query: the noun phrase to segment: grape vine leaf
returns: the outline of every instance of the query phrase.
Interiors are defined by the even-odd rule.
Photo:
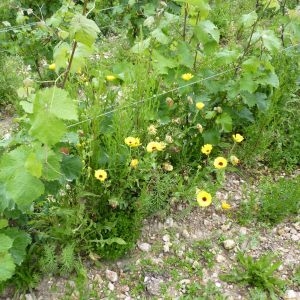
[[[71,21],[70,28],[71,28],[70,32],[71,34],[77,42],[80,42],[90,47],[95,41],[97,37],[97,34],[100,33],[100,30],[96,23],[92,20],[91,20],[80,14],[76,14]]]
[[[9,279],[14,273],[15,269],[15,265],[12,257],[10,253],[6,252],[2,253],[0,253],[0,282]]]
[[[66,68],[71,51],[71,48],[69,44],[65,42],[61,42],[55,46],[53,53],[53,57],[56,67],[57,70],[59,71],[60,68]]]

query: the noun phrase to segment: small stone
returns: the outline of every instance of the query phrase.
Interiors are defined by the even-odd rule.
[[[33,300],[36,298],[34,297],[30,294],[26,294],[25,297],[26,300]]]
[[[236,244],[234,240],[228,239],[229,240],[225,240],[223,243],[224,248],[228,250],[232,249],[234,248]]]
[[[144,279],[144,284],[146,285],[146,289],[151,296],[159,296],[160,294],[161,285],[164,281],[160,278],[150,277],[150,278],[146,276]]]
[[[169,243],[167,245],[166,243],[163,247],[163,251],[166,253],[170,252]]]
[[[179,257],[182,257],[184,253],[182,250],[179,250],[177,253],[178,258]]]
[[[248,231],[246,227],[241,227],[239,231],[241,235],[246,235]]]
[[[219,254],[216,256],[216,261],[219,263],[223,262],[227,259],[225,257]]]
[[[115,272],[107,269],[105,272],[106,277],[110,282],[114,282],[118,281],[118,274]]]
[[[125,285],[120,287],[120,291],[124,293],[129,292],[129,290],[130,290],[128,285]]]
[[[189,238],[190,236],[189,231],[188,233],[187,229],[184,229],[182,232],[182,236],[186,238]]]
[[[287,290],[284,295],[283,298],[285,300],[299,300],[297,293],[293,290]]]
[[[298,242],[300,239],[299,235],[297,234],[293,234],[291,237],[291,238],[293,241]]]
[[[149,252],[151,249],[151,245],[147,243],[141,243],[137,245],[139,246],[138,247],[141,251],[145,252]]]
[[[210,226],[211,222],[210,221],[205,219],[203,222],[204,226]]]
[[[228,231],[231,227],[232,223],[227,223],[229,224],[225,224],[221,226],[221,229],[224,231]]]
[[[174,222],[173,218],[170,217],[166,219],[165,224],[166,227],[173,227],[174,226]]]
[[[170,238],[169,234],[165,234],[167,235],[164,235],[162,239],[163,239],[164,242],[170,242]]]
[[[200,265],[201,264],[197,261],[194,261],[192,265],[193,270],[194,269],[198,269]]]
[[[108,283],[108,288],[110,291],[114,291],[115,287],[113,283],[111,282]]]
[[[215,285],[215,286],[219,288],[223,285],[219,282],[216,282]]]

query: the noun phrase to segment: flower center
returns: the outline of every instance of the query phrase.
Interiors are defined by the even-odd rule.
[[[208,198],[204,197],[203,196],[202,201],[206,202],[204,201],[207,201],[207,199]]]
[[[219,162],[219,165],[222,166],[223,166],[223,162]]]

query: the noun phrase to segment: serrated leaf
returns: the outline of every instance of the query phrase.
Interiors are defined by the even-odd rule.
[[[276,11],[280,9],[280,5],[278,1],[279,0],[262,0],[262,2],[265,6],[265,8],[273,9],[273,7]]]
[[[82,163],[79,157],[77,157],[69,155],[70,156],[63,156],[61,167],[63,172],[67,179],[68,180],[72,180],[77,179],[80,175],[82,171]]]
[[[218,145],[220,141],[220,133],[215,129],[207,129],[209,130],[205,130],[202,134],[203,140],[204,140],[204,144],[207,144]]]
[[[247,92],[252,93],[256,91],[258,87],[258,83],[255,81],[251,75],[246,73],[244,76],[242,76],[239,82],[240,86],[240,90],[243,91],[249,91]]]
[[[2,233],[0,233],[0,255],[1,257],[1,253],[6,252],[12,247],[13,243],[13,239],[12,239],[8,236]]]
[[[35,154],[36,153],[31,153],[27,158],[25,163],[25,167],[30,174],[38,178],[40,178],[42,173],[42,165],[40,161],[37,158]]]
[[[46,112],[40,111],[35,117],[32,123],[32,125],[29,131],[30,135],[36,138],[43,143],[50,146],[55,144],[60,141],[61,137],[65,134],[66,130],[66,125],[59,119],[51,114],[50,114]]]
[[[180,41],[178,44],[177,49],[177,53],[176,57],[178,61],[178,63],[187,67],[190,68],[193,66],[194,60],[194,56],[191,51],[187,43]]]
[[[216,116],[216,112],[214,111],[207,111],[205,114],[204,118],[209,120],[215,117]]]
[[[88,46],[81,43],[78,43],[78,46],[77,46],[74,54],[72,63],[70,71],[72,73],[78,72],[85,64],[86,63],[86,59],[93,53],[93,48]]]
[[[169,41],[169,37],[165,34],[163,32],[160,28],[157,28],[151,32],[151,36],[156,39],[159,43],[163,44],[167,44]]]
[[[167,74],[169,70],[169,68],[175,68],[177,65],[175,61],[173,59],[167,58],[161,54],[156,50],[153,50],[152,55],[152,61],[153,67],[158,74]]]
[[[185,3],[192,5],[196,12],[199,12],[200,14],[201,19],[205,19],[208,15],[211,9],[209,5],[207,0],[176,0],[176,2]]]
[[[234,50],[229,50],[225,48],[220,51],[214,54],[217,59],[217,64],[220,65],[229,64],[235,62],[239,55],[238,51]]]
[[[270,30],[264,30],[260,33],[261,35],[261,39],[262,37],[264,47],[268,49],[269,51],[273,51],[277,50],[281,48],[281,43],[280,39],[276,37],[274,31]]]
[[[12,178],[8,179],[5,183],[6,190],[8,194],[18,205],[21,209],[26,208],[31,205],[34,200],[35,200],[44,193],[44,186],[42,182],[38,179],[27,172],[23,171],[18,173]]]
[[[36,96],[34,100],[34,113],[38,115],[38,114],[43,113],[51,114],[56,117],[60,119],[67,120],[78,120],[77,109],[72,99],[69,96],[68,92],[60,88],[54,87],[50,87],[52,88],[47,88],[40,91]]]
[[[66,68],[69,58],[71,52],[71,48],[69,44],[65,42],[60,42],[59,44],[55,46],[53,53],[53,57],[56,67],[56,68],[59,72],[60,68]]]
[[[101,32],[97,25],[93,20],[91,20],[80,14],[76,14],[73,18],[70,25],[71,30],[71,34],[77,42],[83,43],[84,44],[90,47],[95,41],[97,37],[97,34]]]
[[[31,243],[31,239],[29,234],[23,231],[18,230],[15,228],[9,228],[5,230],[5,234],[10,237],[13,241],[12,247],[10,248],[9,252],[10,252],[15,263],[15,264],[20,265],[23,261],[26,255],[26,247]]]
[[[32,114],[33,112],[33,103],[28,101],[20,101],[20,104],[23,109],[26,113]]]
[[[228,113],[224,112],[216,118],[216,124],[220,125],[221,126],[221,130],[225,132],[231,132],[232,130],[232,119],[230,115]]]
[[[151,37],[148,38],[137,43],[131,48],[131,52],[138,54],[143,52],[147,49],[148,49],[150,45]]]
[[[247,28],[252,26],[256,21],[258,17],[256,12],[254,11],[253,11],[248,14],[244,14],[240,19],[240,21],[241,25],[242,25]]]
[[[209,43],[213,41],[217,43],[219,43],[220,33],[218,29],[215,24],[208,20],[204,20],[206,21],[201,21],[196,25],[194,29],[194,33],[200,43],[206,44]]]
[[[0,282],[3,281],[4,281],[12,277],[14,273],[15,269],[15,265],[12,257],[10,253],[0,253]]]

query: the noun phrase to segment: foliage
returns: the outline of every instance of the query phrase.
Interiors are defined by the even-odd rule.
[[[265,124],[272,129],[279,110],[291,110],[283,100],[288,96],[293,104],[296,97],[297,66],[287,63],[283,71],[280,60],[293,61],[296,57],[295,46],[299,40],[298,14],[294,4],[288,7],[276,0],[255,7],[235,1],[224,8],[228,15],[232,9],[239,7],[241,18],[231,16],[230,21],[216,17],[223,4],[218,2],[184,0],[170,1],[114,1],[96,2],[86,1],[47,1],[42,8],[37,1],[25,1],[23,8],[18,1],[6,1],[13,9],[0,32],[5,52],[21,58],[32,70],[27,69],[21,84],[17,71],[15,89],[20,100],[22,114],[17,120],[20,130],[11,139],[3,141],[0,160],[0,216],[5,226],[1,229],[3,269],[1,281],[11,278],[18,264],[25,260],[24,268],[37,260],[37,265],[24,271],[25,278],[40,271],[64,274],[74,271],[74,261],[81,255],[89,256],[96,262],[101,258],[115,258],[128,252],[137,240],[144,215],[165,209],[171,196],[181,199],[190,198],[201,206],[208,206],[213,198],[212,194],[222,185],[227,170],[235,170],[241,161],[235,156],[237,149],[243,149],[243,137],[236,139],[237,133],[244,135],[252,145]],[[291,166],[297,156],[298,134],[294,133],[296,125],[287,123],[289,134],[285,137],[284,125],[278,131],[284,147],[292,148]],[[32,240],[31,247],[37,250],[36,257],[32,252],[25,258],[25,249],[30,242],[29,233]],[[269,215],[269,210],[277,219],[276,206],[266,206],[264,216]],[[280,120],[286,125],[291,111]],[[204,258],[209,266],[213,259],[207,254]],[[282,24],[284,30],[276,31],[277,24]],[[17,276],[22,277],[22,268],[17,268]],[[286,76],[287,72],[291,73],[291,84]],[[118,40],[118,34],[128,38]],[[10,86],[3,90],[7,95]],[[266,139],[272,134],[268,130]],[[20,235],[20,246],[16,240]],[[105,6],[119,4],[111,8]],[[286,53],[284,47],[290,47]]]
[[[300,178],[298,175],[297,177],[290,179],[281,178],[276,182],[265,181],[261,183],[259,192],[253,192],[249,200],[247,200],[241,204],[240,211],[238,218],[241,223],[246,223],[253,222],[253,220],[269,224],[274,225],[284,220],[285,218],[290,217],[299,213],[300,185]]]
[[[277,295],[281,292],[285,285],[285,282],[282,280],[277,278],[273,273],[277,270],[281,263],[280,261],[276,261],[274,255],[266,254],[262,256],[255,260],[252,256],[248,256],[241,252],[239,252],[237,256],[238,261],[238,265],[234,266],[233,271],[232,269],[231,273],[221,275],[220,278],[226,282],[230,282],[239,283],[251,286],[264,291],[268,291],[269,295],[271,299],[277,299]]]

